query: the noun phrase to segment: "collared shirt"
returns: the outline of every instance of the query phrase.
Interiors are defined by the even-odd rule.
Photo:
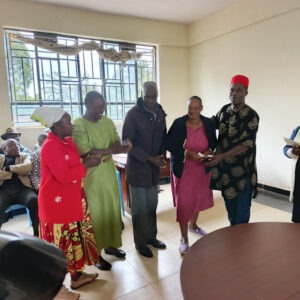
[[[255,156],[256,156],[256,135],[258,130],[259,120],[258,114],[250,107],[246,105],[237,112],[234,112],[230,104],[224,106],[217,114],[215,118],[217,128],[219,132],[217,148],[216,152],[219,154],[226,152],[234,148],[235,146],[240,145],[247,147],[245,152],[229,158],[222,161],[212,169],[211,188],[221,190],[222,194],[225,199],[233,199],[237,197],[240,192],[244,190],[247,178],[250,178],[252,189],[254,196],[257,192],[257,176]]]
[[[156,105],[153,111],[147,108],[147,105],[146,107],[143,101],[143,106],[145,110],[153,115],[155,121],[157,116],[156,110],[158,109],[158,105]]]
[[[2,183],[1,188],[10,188],[19,187],[20,185],[23,186],[22,182],[21,182],[16,173],[12,173],[12,175],[11,179],[9,179],[5,180],[3,184]],[[13,165],[15,165],[15,161],[16,157],[15,156],[5,155],[5,159],[3,167],[9,167]]]

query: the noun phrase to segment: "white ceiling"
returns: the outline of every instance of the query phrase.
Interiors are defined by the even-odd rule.
[[[108,13],[154,19],[183,23],[187,23],[187,24],[200,19],[210,14],[220,11],[238,1],[239,0],[28,0],[30,1],[61,5],[81,8]]]

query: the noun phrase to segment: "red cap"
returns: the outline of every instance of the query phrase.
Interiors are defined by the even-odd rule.
[[[248,87],[249,83],[249,78],[243,75],[236,75],[234,76],[233,76],[231,80],[230,85],[237,83],[246,86],[244,87]]]

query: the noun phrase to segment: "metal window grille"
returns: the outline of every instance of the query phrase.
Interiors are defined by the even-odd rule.
[[[113,62],[101,59],[95,51],[81,51],[78,55],[68,56],[59,54],[10,38],[10,33],[19,34],[33,38],[41,38],[61,44],[70,45],[85,43],[92,40],[86,38],[46,33],[24,31],[5,29],[5,40],[10,103],[13,123],[19,125],[32,123],[30,116],[34,109],[40,106],[53,106],[60,107],[69,112],[73,119],[84,113],[84,95],[91,90],[96,90],[103,94],[106,101],[106,113],[112,120],[123,120],[127,112],[135,103],[138,96],[140,96],[143,82],[150,80],[156,80],[156,50],[154,46],[141,45],[121,42],[93,40],[105,49],[113,48],[119,51],[124,50],[146,53],[138,60],[129,61],[124,65],[118,62]]]

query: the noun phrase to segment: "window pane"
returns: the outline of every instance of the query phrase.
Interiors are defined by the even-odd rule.
[[[155,80],[155,48],[151,46],[144,46],[120,42],[93,40],[86,38],[46,33],[22,31],[10,29],[5,29],[5,38],[7,53],[7,70],[9,81],[9,87],[12,118],[14,123],[31,123],[30,115],[34,107],[46,105],[62,107],[70,113],[73,119],[84,112],[84,98],[87,92],[95,90],[103,94],[107,102],[106,115],[115,120],[122,120],[129,109],[134,105],[142,87],[142,83],[147,80]],[[44,41],[48,41],[66,46],[76,45],[91,42],[114,55],[121,51],[143,52],[143,56],[138,61],[132,60],[123,63],[102,59],[95,50],[85,50],[76,55],[63,55],[11,38],[10,33],[19,34],[33,38],[40,38]]]

